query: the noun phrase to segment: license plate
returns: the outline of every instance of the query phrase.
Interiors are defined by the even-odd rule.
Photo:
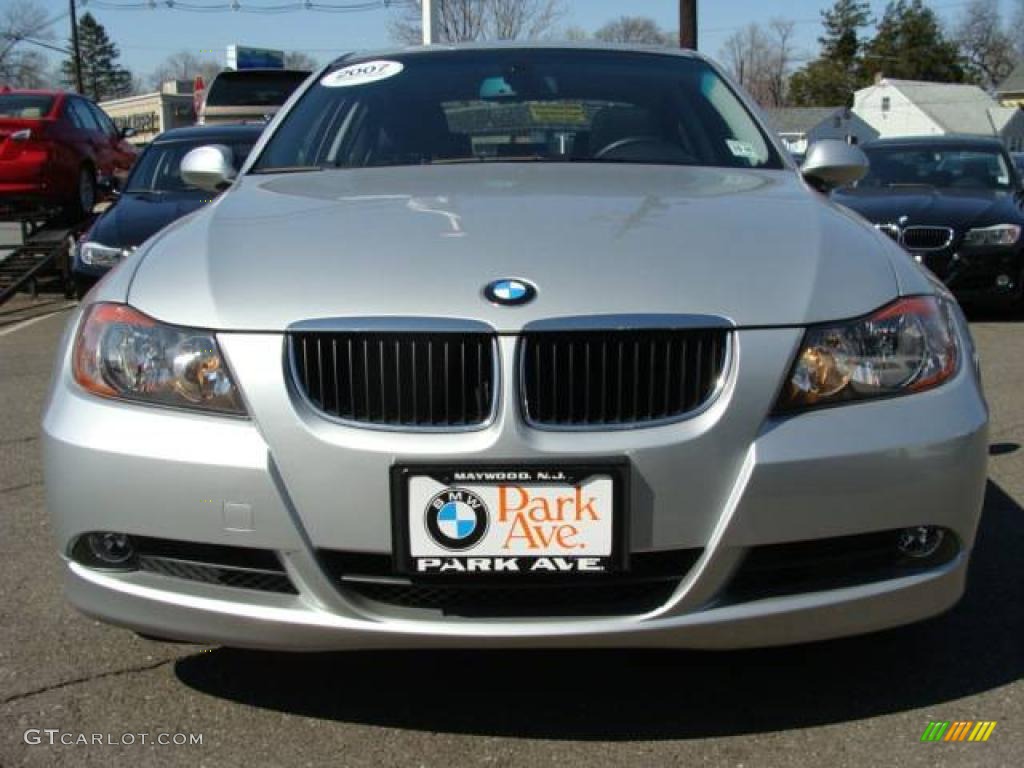
[[[628,474],[622,461],[568,466],[399,466],[394,469],[392,478],[396,563],[398,571],[413,576],[534,577],[580,576],[618,571],[626,567],[626,515],[624,507]]]

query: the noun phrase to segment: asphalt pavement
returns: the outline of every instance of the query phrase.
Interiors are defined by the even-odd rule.
[[[1024,323],[996,319],[973,322],[993,414],[990,484],[966,597],[951,613],[925,623],[864,637],[780,649],[734,652],[427,652],[291,655],[157,643],[86,618],[65,605],[44,505],[37,427],[56,345],[67,315],[65,302],[52,299],[0,307],[0,766],[164,765],[203,766],[674,766],[1021,766],[1024,758]],[[932,720],[989,720],[998,722],[987,743],[921,743],[921,734]]]

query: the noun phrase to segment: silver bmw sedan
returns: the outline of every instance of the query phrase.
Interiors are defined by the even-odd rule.
[[[840,142],[816,144],[797,170],[751,104],[714,64],[688,51],[517,45],[399,50],[342,57],[311,77],[279,112],[241,170],[222,145],[194,149],[181,164],[185,180],[223,196],[151,238],[89,294],[68,324],[43,422],[48,502],[70,602],[87,614],[149,635],[246,647],[297,650],[435,647],[626,646],[729,648],[799,642],[872,631],[933,616],[953,606],[962,594],[985,487],[988,416],[969,330],[952,297],[893,243],[821,193],[866,171],[860,150]]]

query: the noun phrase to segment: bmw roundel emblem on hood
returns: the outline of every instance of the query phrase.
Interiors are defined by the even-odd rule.
[[[516,279],[501,279],[488,284],[484,291],[485,297],[493,303],[508,306],[516,306],[525,304],[533,300],[536,296],[536,288],[528,282]]]

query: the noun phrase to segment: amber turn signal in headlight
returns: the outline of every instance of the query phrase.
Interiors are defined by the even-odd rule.
[[[815,327],[808,330],[777,407],[779,411],[789,411],[923,391],[938,386],[956,373],[960,356],[952,305],[943,298],[926,296],[901,299],[865,318],[834,325]]]
[[[120,398],[152,404],[201,410],[245,416],[245,408],[212,332],[164,325],[126,305],[109,303],[98,303],[88,308],[79,329],[73,353],[73,368],[75,381],[85,389],[97,395]]]

